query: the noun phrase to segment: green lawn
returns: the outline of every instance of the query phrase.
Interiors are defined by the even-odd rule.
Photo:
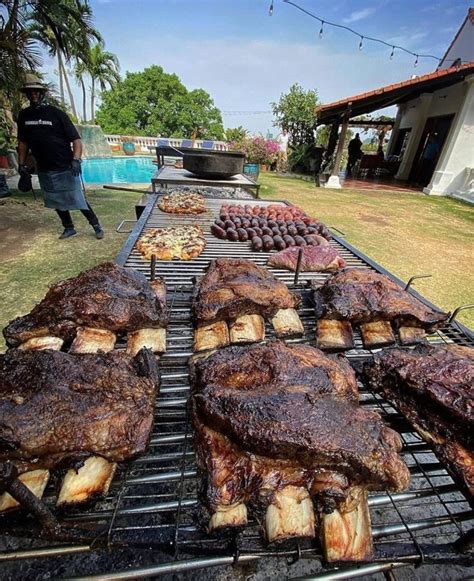
[[[443,198],[432,198],[419,194],[316,189],[311,183],[289,178],[280,178],[264,173],[261,177],[261,194],[263,198],[285,199],[301,206],[310,214],[345,232],[347,240],[404,280],[415,274],[430,273],[434,278],[417,281],[415,288],[436,304],[445,309],[452,309],[461,304],[473,303],[474,208],[466,204]],[[28,195],[16,193],[12,197],[0,200],[0,327],[4,327],[9,320],[30,310],[44,295],[50,284],[106,260],[114,260],[127,237],[114,232],[116,225],[123,219],[134,219],[134,205],[141,195],[137,193],[102,189],[89,192],[89,199],[106,230],[106,236],[102,241],[96,240],[91,229],[80,213],[74,212],[76,226],[80,235],[62,242],[57,239],[62,229],[56,214]],[[466,311],[458,319],[474,329],[474,311]],[[0,339],[0,351],[4,344]]]

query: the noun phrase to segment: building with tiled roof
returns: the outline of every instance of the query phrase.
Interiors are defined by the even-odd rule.
[[[338,126],[342,125],[336,155],[336,161],[327,185],[331,187],[339,187],[339,168],[345,133],[351,119],[396,104],[398,109],[386,155],[395,171],[395,179],[420,184],[425,193],[435,195],[451,195],[474,202],[474,8],[470,8],[464,21],[434,72],[317,107],[318,124],[332,125],[332,135],[337,137]]]

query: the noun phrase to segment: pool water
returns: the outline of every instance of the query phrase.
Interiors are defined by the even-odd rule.
[[[88,184],[136,183],[150,183],[151,178],[156,170],[156,166],[152,163],[153,157],[136,156],[131,157],[118,157],[85,159],[82,165],[84,182]]]

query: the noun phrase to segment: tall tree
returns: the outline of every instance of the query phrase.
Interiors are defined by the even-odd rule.
[[[276,119],[275,125],[288,130],[292,147],[308,144],[314,144],[315,140],[316,116],[315,109],[318,104],[318,96],[316,90],[311,90],[305,91],[297,82],[290,87],[288,94],[281,95],[278,103],[272,103],[272,109]]]
[[[91,91],[90,100],[91,122],[95,123],[95,107],[96,87],[98,86],[101,91],[105,91],[108,87],[112,87],[120,81],[119,68],[119,63],[117,57],[112,53],[104,50],[100,44],[97,44],[91,48],[87,57],[84,61],[84,65],[91,78]]]
[[[222,139],[224,134],[221,113],[215,106],[211,97],[202,89],[188,91],[175,74],[165,73],[162,67],[154,65],[138,73],[127,73],[125,79],[116,84],[113,91],[107,91],[102,94],[102,101],[97,114],[97,121],[105,132],[136,135],[164,135],[170,137],[190,137],[194,134],[199,137],[207,139]]]

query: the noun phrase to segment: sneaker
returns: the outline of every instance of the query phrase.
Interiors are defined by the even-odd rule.
[[[78,233],[77,232],[74,228],[65,228],[63,232],[59,238],[60,240],[69,238],[74,236]]]
[[[103,239],[104,237],[104,231],[100,224],[98,224],[93,226],[94,231],[97,239]]]

